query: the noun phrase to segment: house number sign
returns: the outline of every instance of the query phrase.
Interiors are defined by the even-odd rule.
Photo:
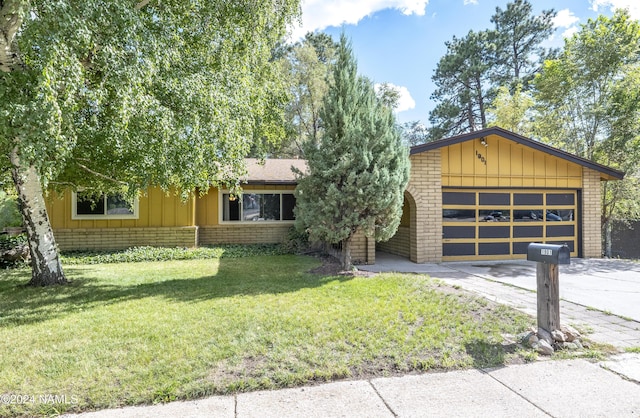
[[[477,149],[475,152],[476,156],[486,167],[487,164],[486,159]]]

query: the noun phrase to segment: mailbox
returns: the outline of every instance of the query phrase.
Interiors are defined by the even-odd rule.
[[[528,245],[527,260],[531,261],[540,262],[551,264],[570,264],[570,248],[566,245],[542,244],[540,243],[532,243]]]

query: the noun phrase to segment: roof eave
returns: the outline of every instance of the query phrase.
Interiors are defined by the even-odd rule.
[[[293,185],[293,186],[297,185],[297,182],[292,180],[249,180],[242,183],[249,185]]]

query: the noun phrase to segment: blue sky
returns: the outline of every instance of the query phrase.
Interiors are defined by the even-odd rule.
[[[447,51],[444,43],[454,36],[463,37],[470,30],[477,31],[493,27],[490,20],[497,7],[506,8],[507,0],[302,0],[302,25],[293,29],[292,37],[297,40],[308,31],[322,31],[332,35],[337,40],[343,30],[350,39],[358,62],[359,73],[368,77],[377,83],[387,82],[399,87],[403,95],[397,111],[398,122],[419,120],[428,125],[428,114],[434,104],[429,98],[434,89],[431,77],[440,58]],[[548,46],[562,46],[564,37],[573,34],[582,23],[601,14],[610,16],[616,8],[628,8],[635,19],[640,19],[640,0],[530,0],[536,14],[548,9],[554,9],[558,14],[555,23],[557,29],[553,38],[549,40]]]

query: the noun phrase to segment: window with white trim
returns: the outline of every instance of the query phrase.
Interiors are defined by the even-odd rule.
[[[234,195],[228,192],[223,192],[221,196],[221,204],[222,208],[221,213],[223,222],[289,221],[295,221],[294,213],[295,199],[293,192],[271,191],[262,191],[259,193],[248,193],[246,192],[241,195]]]
[[[72,218],[77,220],[86,219],[138,219],[138,202],[137,198],[132,204],[120,194],[116,193],[112,193],[96,195],[88,193],[78,192],[74,192],[72,196]]]

